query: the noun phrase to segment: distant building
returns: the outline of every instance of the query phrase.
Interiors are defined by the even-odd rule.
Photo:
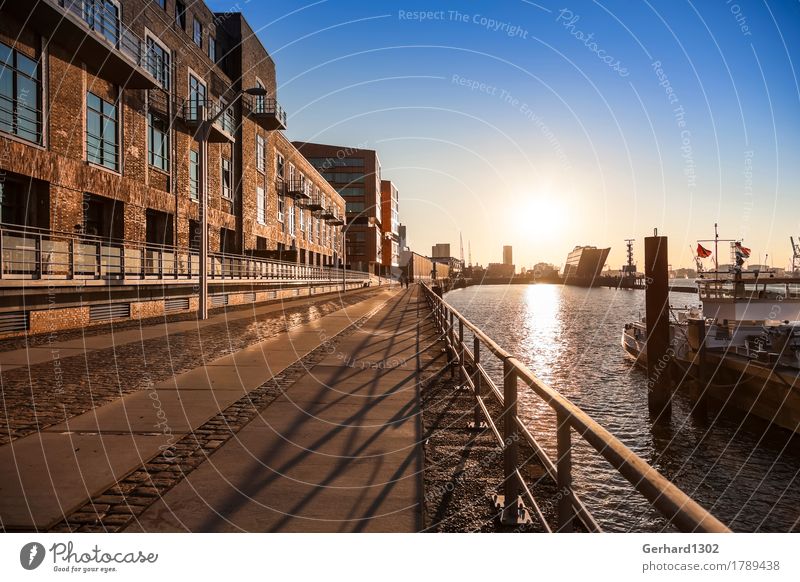
[[[438,243],[433,245],[432,249],[431,258],[447,258],[451,256],[450,247],[450,243]]]
[[[508,245],[503,246],[503,265],[512,265],[513,263],[512,250],[512,246]]]
[[[407,229],[406,225],[400,224],[398,229],[399,239],[399,246],[401,251],[409,249],[408,248]]]
[[[376,151],[351,147],[303,142],[293,142],[294,145],[335,189],[345,202],[346,212],[346,261],[354,269],[379,275],[383,267],[383,221],[381,186],[381,165]]]
[[[515,268],[513,264],[495,263],[489,263],[488,267],[487,267],[485,276],[490,279],[497,278],[510,278],[514,276]]]
[[[559,271],[557,267],[549,263],[540,262],[533,266],[533,277],[536,279],[551,279],[557,277]]]
[[[593,284],[595,278],[600,275],[605,264],[611,248],[599,249],[593,246],[576,246],[568,255],[564,269],[563,274],[566,283],[570,283],[580,285],[589,285]]]
[[[400,235],[399,212],[399,197],[398,190],[390,180],[381,180],[381,207],[382,211],[383,245],[383,264],[386,274],[397,274],[397,270],[399,266]]]

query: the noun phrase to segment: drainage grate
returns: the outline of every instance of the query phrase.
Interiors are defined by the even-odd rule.
[[[129,318],[131,313],[131,307],[130,303],[111,303],[113,304],[95,305],[91,305],[89,309],[90,313],[90,321],[101,321],[117,319]]]
[[[228,294],[218,294],[210,296],[210,302],[212,307],[217,307],[224,306],[228,305]]]
[[[25,311],[18,312],[0,313],[0,333],[7,333],[19,331],[27,331],[29,328],[29,312]]]
[[[189,298],[174,298],[172,299],[166,299],[164,306],[164,312],[168,314],[173,313],[189,310]]]

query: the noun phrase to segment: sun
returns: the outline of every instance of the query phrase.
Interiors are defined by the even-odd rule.
[[[562,232],[566,225],[567,214],[564,203],[555,195],[534,195],[520,197],[514,207],[514,222],[516,226],[517,234],[541,241],[544,238],[550,238]]]

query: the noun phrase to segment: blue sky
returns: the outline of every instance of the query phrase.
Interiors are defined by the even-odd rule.
[[[435,242],[450,242],[457,251],[459,231],[471,245],[474,262],[500,262],[502,245],[513,244],[517,266],[529,266],[540,259],[560,265],[574,244],[612,246],[609,264],[617,269],[624,259],[624,238],[637,238],[640,256],[643,238],[655,229],[670,236],[671,263],[691,265],[690,248],[696,239],[711,237],[715,220],[724,238],[743,238],[757,259],[769,253],[771,263],[783,267],[790,260],[789,234],[800,235],[800,73],[800,3],[795,1],[659,0],[638,1],[506,2],[271,2],[212,0],[212,10],[240,9],[276,61],[280,100],[289,113],[288,137],[378,149],[385,178],[394,180],[401,194],[401,219],[408,227],[410,245],[425,254]]]

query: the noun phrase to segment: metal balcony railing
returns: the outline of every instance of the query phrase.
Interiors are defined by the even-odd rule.
[[[545,529],[552,531],[522,474],[518,456],[519,443],[524,441],[535,451],[546,471],[557,485],[558,532],[571,532],[576,518],[589,531],[603,531],[572,487],[572,434],[581,438],[593,448],[676,528],[685,532],[728,532],[728,528],[591,418],[584,411],[537,378],[530,370],[465,318],[425,284],[421,284],[421,290],[432,310],[434,323],[440,333],[452,362],[457,367],[461,383],[470,389],[475,399],[473,415],[475,427],[485,423],[503,450],[504,494],[500,501],[504,504],[503,519],[508,523],[520,522],[524,514],[522,497]],[[520,380],[545,404],[556,413],[557,459],[551,459],[517,413],[517,388]],[[487,365],[493,356],[503,366],[503,387],[498,387],[487,371]],[[503,408],[500,418],[493,418],[485,402],[485,397],[491,397]]]
[[[210,119],[217,115],[223,107],[225,112],[212,124],[212,129],[217,130],[217,135],[210,136],[212,141],[233,141],[237,124],[235,118],[232,107],[225,104],[218,100],[206,100],[195,98],[190,98],[183,101],[183,117],[186,124],[191,127],[199,127],[203,120],[203,108],[207,109],[205,115],[206,119]]]
[[[139,281],[168,282],[197,282],[199,275],[199,253],[195,250],[118,240],[106,240],[96,237],[13,227],[2,225],[0,229],[0,281],[6,282],[20,280],[30,284],[31,280],[41,280],[52,286],[60,281],[72,285],[77,281],[121,281],[131,283]],[[210,281],[248,281],[296,283],[325,282],[360,281],[369,280],[369,274],[330,267],[311,266],[277,260],[222,253],[209,253],[208,276]]]
[[[316,192],[310,195],[310,199],[306,202],[304,206],[308,209],[314,212],[322,211],[324,207],[322,193]]]
[[[86,63],[94,70],[102,70],[104,76],[133,88],[151,88],[157,84],[148,67],[146,46],[144,40],[122,23],[120,8],[117,4],[103,0],[39,0],[35,2],[5,2],[2,7],[24,18],[28,23],[56,43],[65,43],[75,49],[75,58]]]
[[[310,184],[308,180],[297,178],[286,180],[285,195],[286,195],[296,200],[305,200],[310,199]]]
[[[245,111],[249,113],[252,118],[263,127],[268,130],[285,130],[287,126],[287,117],[286,113],[275,98],[270,98],[263,96],[243,95],[243,102]]]

